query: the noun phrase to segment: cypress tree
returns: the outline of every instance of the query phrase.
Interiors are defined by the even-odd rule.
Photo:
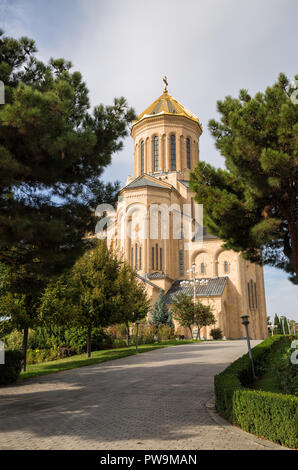
[[[156,302],[155,302],[151,311],[151,319],[149,320],[150,324],[152,324],[157,328],[161,325],[168,325],[172,327],[173,327],[172,315],[168,308],[166,302],[165,304],[165,299],[161,289],[160,289],[158,298]]]

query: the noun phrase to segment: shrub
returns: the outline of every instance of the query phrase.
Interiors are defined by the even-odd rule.
[[[211,330],[210,334],[214,340],[221,339],[223,338],[223,336],[222,332],[220,328],[215,328]]]
[[[249,432],[259,435],[283,445],[294,448],[298,448],[297,423],[297,412],[298,398],[294,396],[254,390],[250,390],[246,388],[253,383],[253,378],[250,360],[248,354],[246,354],[234,362],[223,372],[215,376],[214,382],[215,386],[216,405],[218,410],[227,420]],[[261,375],[266,368],[269,356],[278,347],[289,338],[284,336],[272,336],[252,349],[256,374]]]
[[[13,331],[3,338],[6,348],[10,350],[18,350],[22,349],[23,338],[23,334],[21,331],[13,330]],[[29,335],[30,337],[30,333],[29,331]]]
[[[54,349],[40,349],[42,350],[36,349],[28,349],[27,352],[27,365],[40,363],[42,362],[51,361],[57,359],[58,355],[57,348],[52,348]]]
[[[57,355],[59,359],[66,358],[66,357],[70,357],[76,354],[76,352],[73,348],[67,347],[60,347],[59,349],[58,347]]]
[[[158,335],[161,339],[162,340],[169,340],[174,338],[174,328],[169,325],[160,325],[158,329]]]
[[[150,324],[145,322],[139,324],[138,344],[151,344],[155,342],[157,334],[156,333],[156,327],[152,324]],[[136,338],[136,326],[134,323],[131,328],[132,342],[132,344],[135,344]]]
[[[115,348],[119,348],[126,347],[126,341],[123,339],[115,339],[113,342],[113,347]]]
[[[298,396],[298,375],[297,371],[298,367],[297,364],[293,364],[291,361],[291,357],[292,349],[288,347],[286,351],[282,356],[280,361],[278,364],[274,364],[276,374],[278,378],[279,384],[281,389],[284,393],[291,394]]]
[[[22,368],[23,362],[23,352],[19,350],[6,350],[5,353],[5,364],[0,364],[0,385],[6,385],[15,382],[18,378]]]
[[[74,327],[65,331],[65,344],[60,346],[68,347],[73,349],[78,353],[85,352],[87,347],[87,329],[83,327]],[[102,328],[92,328],[92,335],[91,346],[92,350],[98,350],[103,349],[106,347],[112,347],[113,342],[111,337],[106,334]]]

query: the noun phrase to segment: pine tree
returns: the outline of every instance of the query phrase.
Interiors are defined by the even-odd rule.
[[[209,231],[224,241],[224,248],[242,252],[245,257],[253,262],[270,264],[284,270],[290,274],[293,282],[298,282],[298,151],[297,143],[298,133],[298,105],[291,99],[294,89],[285,75],[280,74],[279,79],[272,87],[268,87],[264,93],[257,93],[253,99],[246,90],[241,90],[238,99],[229,96],[223,101],[217,101],[217,107],[221,117],[220,121],[210,120],[209,129],[216,142],[216,146],[225,159],[226,170],[217,169],[201,161],[191,176],[190,186],[197,194],[197,201],[204,206],[204,223]]]
[[[128,107],[124,98],[115,99],[112,106],[97,105],[93,111],[89,111],[88,91],[80,73],[72,70],[72,64],[64,59],[52,59],[46,64],[36,59],[37,48],[33,40],[24,37],[18,40],[4,36],[0,30],[0,79],[5,85],[5,104],[0,106],[0,260],[11,267],[9,290],[11,298],[25,295],[27,308],[22,311],[16,308],[13,323],[24,330],[24,352],[29,328],[33,326],[38,317],[37,307],[41,293],[49,278],[70,267],[86,248],[85,233],[94,231],[96,223],[95,208],[100,203],[112,203],[120,185],[105,184],[99,179],[104,169],[111,161],[112,154],[122,148],[122,140],[127,134],[128,126],[134,117],[134,111]]]
[[[88,91],[80,73],[72,70],[72,64],[64,59],[51,59],[47,65],[36,59],[36,47],[34,41],[27,38],[16,39],[3,36],[0,31],[0,79],[5,83],[5,105],[0,105],[0,260],[15,265],[12,249],[17,250],[19,258],[17,262],[38,258],[41,263],[45,260],[48,269],[54,270],[59,265],[71,264],[82,251],[84,245],[83,238],[86,231],[94,232],[96,222],[93,209],[99,204],[106,201],[106,191],[110,195],[111,190],[99,180],[104,168],[110,163],[112,154],[122,148],[122,140],[127,134],[128,126],[135,114],[123,98],[115,99],[112,106],[98,105],[89,113]]]
[[[158,298],[156,302],[155,302],[151,311],[151,319],[150,317],[149,323],[154,325],[157,328],[162,325],[168,325],[171,327],[173,327],[172,315],[168,308],[166,303],[165,302],[165,298],[161,290],[160,289]]]

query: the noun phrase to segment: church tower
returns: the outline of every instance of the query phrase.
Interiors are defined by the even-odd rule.
[[[138,117],[132,126],[131,135],[134,141],[134,178],[146,174],[161,177],[171,183],[175,183],[179,180],[188,180],[190,171],[195,167],[199,159],[199,139],[202,132],[202,128],[197,117],[189,111],[169,94],[166,85],[163,94],[155,101],[142,113]]]
[[[128,177],[125,186],[121,189],[113,231],[108,234],[108,243],[119,255],[123,256],[136,272],[137,277],[143,282],[153,304],[161,288],[169,304],[175,295],[181,291],[193,296],[204,303],[212,304],[217,321],[215,326],[221,328],[226,338],[239,338],[245,336],[239,315],[249,314],[250,318],[250,337],[260,339],[267,336],[266,306],[263,273],[262,267],[245,261],[239,253],[222,249],[222,241],[205,231],[198,217],[197,206],[194,202],[195,194],[190,190],[189,183],[190,172],[195,168],[199,160],[199,144],[202,128],[198,118],[168,93],[166,77],[164,77],[165,87],[162,95],[156,100],[132,123],[131,134],[134,144],[134,177]],[[194,288],[186,282],[193,275],[197,280]],[[212,327],[204,328],[203,335],[208,338]],[[199,241],[193,234],[200,233]]]

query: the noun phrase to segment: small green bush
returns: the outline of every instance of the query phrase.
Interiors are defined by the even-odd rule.
[[[55,348],[51,349],[28,349],[27,352],[27,363],[28,365],[33,364],[35,364],[43,362],[50,361],[54,360],[58,358],[58,350]]]
[[[23,362],[23,352],[19,350],[5,350],[5,364],[0,364],[0,385],[7,385],[16,381],[18,378],[22,368]]]
[[[74,349],[78,353],[82,353],[86,351],[87,343],[87,329],[83,327],[74,327],[65,331],[65,344],[60,346],[68,347]],[[113,340],[112,340],[111,336],[107,335],[102,328],[93,328],[92,333],[91,348],[93,351],[112,347]]]
[[[214,340],[222,339],[223,337],[223,336],[222,332],[220,328],[215,328],[211,330],[210,334]]]
[[[169,340],[174,338],[175,334],[174,328],[169,325],[161,325],[158,327],[158,331],[157,334],[160,339],[161,337],[161,340]]]
[[[297,419],[298,419],[297,412],[298,398],[292,395],[288,395],[252,390],[245,388],[250,386],[253,382],[253,378],[250,360],[247,353],[230,365],[225,371],[215,376],[214,382],[215,386],[216,406],[219,413],[229,421],[247,431],[266,438],[283,445],[293,448],[298,448]],[[284,342],[288,341],[288,338],[284,336],[272,336],[252,349],[256,374],[261,375],[266,369],[270,354]]]

